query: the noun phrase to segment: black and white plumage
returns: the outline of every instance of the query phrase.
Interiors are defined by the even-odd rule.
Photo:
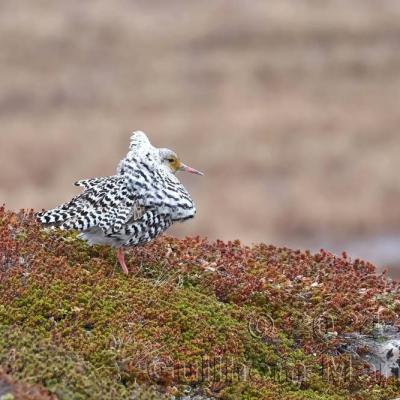
[[[132,246],[145,244],[159,235],[171,226],[175,222],[181,222],[194,217],[196,210],[191,197],[175,175],[180,170],[203,175],[200,172],[183,164],[172,150],[166,149],[159,149],[152,146],[145,133],[138,131],[132,134],[129,151],[127,155],[119,164],[116,175],[77,181],[75,185],[83,187],[84,191],[70,201],[55,208],[38,214],[38,221],[44,225],[68,230],[73,229],[80,231],[79,237],[87,241],[91,244],[104,244],[118,248],[117,256],[124,272],[128,273],[123,254],[122,248]]]

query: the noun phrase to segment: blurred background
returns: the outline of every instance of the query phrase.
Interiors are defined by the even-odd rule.
[[[155,145],[175,149],[184,162],[206,173],[205,177],[179,174],[198,206],[197,219],[173,228],[170,233],[176,235],[205,235],[212,239],[241,239],[244,243],[265,242],[293,247],[317,249],[323,247],[337,253],[346,250],[352,257],[361,257],[390,268],[393,276],[400,276],[400,4],[398,0],[269,0],[229,0],[55,1],[21,1],[3,0],[0,5],[0,200],[12,209],[53,207],[80,192],[72,184],[76,179],[113,174],[117,163],[126,153],[131,132],[137,128],[146,131]]]

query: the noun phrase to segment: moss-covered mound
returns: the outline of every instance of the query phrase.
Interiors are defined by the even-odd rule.
[[[209,242],[199,238],[176,239],[164,237],[146,246],[129,250],[127,258],[131,274],[128,278],[122,274],[116,262],[114,250],[107,247],[89,247],[70,233],[44,230],[35,222],[32,212],[10,213],[1,208],[0,213],[0,368],[15,382],[44,390],[50,399],[155,399],[176,397],[238,399],[391,399],[400,393],[398,381],[368,373],[364,365],[342,352],[341,334],[348,332],[368,331],[376,321],[394,323],[400,310],[400,292],[396,284],[382,275],[376,275],[373,265],[359,260],[350,261],[345,255],[338,257],[323,251],[315,255],[261,244],[253,247],[242,246],[239,242]]]

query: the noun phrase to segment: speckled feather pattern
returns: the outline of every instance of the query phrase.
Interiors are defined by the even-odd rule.
[[[153,147],[144,133],[139,131],[133,133],[128,154],[119,164],[116,175],[77,181],[75,185],[83,187],[84,191],[70,201],[55,208],[38,214],[38,220],[44,225],[68,230],[72,229],[80,231],[80,237],[86,240],[91,244],[105,244],[117,247],[133,246],[143,244],[155,238],[167,229],[175,222],[181,222],[194,217],[196,210],[191,197],[175,175],[166,168],[161,162],[160,149]]]

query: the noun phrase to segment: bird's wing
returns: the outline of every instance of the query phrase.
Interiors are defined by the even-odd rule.
[[[132,192],[127,190],[124,177],[117,176],[102,178],[96,178],[79,181],[75,184],[85,187],[84,192],[74,198],[69,202],[58,207],[38,214],[38,220],[46,226],[55,226],[64,229],[75,229],[82,231],[95,227],[100,227],[105,234],[116,232],[129,220],[133,218],[139,218],[144,214],[145,209]]]
[[[78,186],[83,187],[87,189],[97,186],[105,181],[110,179],[110,177],[101,177],[99,178],[92,178],[83,180],[79,180],[74,183],[75,186]]]

